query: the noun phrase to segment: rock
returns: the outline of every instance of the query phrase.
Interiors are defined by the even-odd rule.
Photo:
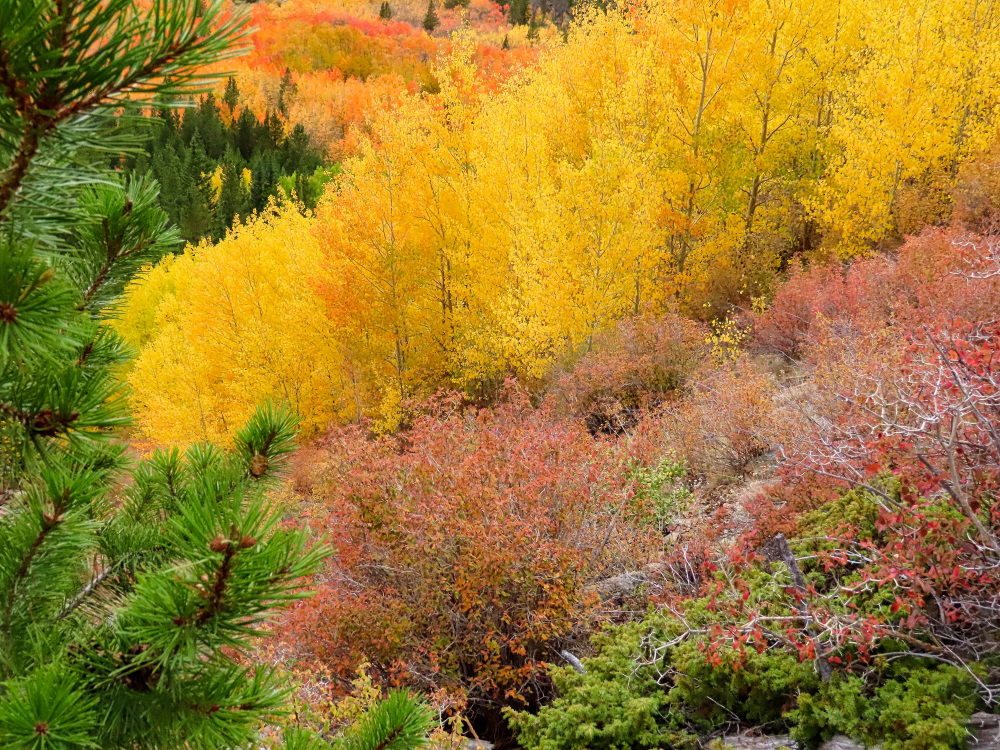
[[[779,750],[783,748],[797,750],[797,744],[786,735],[765,736],[746,734],[727,735],[708,743],[707,747],[713,750]],[[970,736],[968,745],[970,750],[1000,750],[1000,715],[978,712],[970,717],[968,728]],[[821,750],[881,750],[881,745],[868,749],[863,745],[844,735],[836,735],[819,746]]]
[[[844,735],[836,735],[822,744],[820,750],[865,750],[865,746],[857,742]]]
[[[466,743],[466,750],[494,750],[494,744],[486,741],[473,739],[469,739]]]
[[[981,712],[971,715],[969,723],[969,729],[973,735],[968,742],[970,750],[1000,750],[1000,716]]]
[[[779,735],[767,736],[744,734],[727,735],[710,743],[708,747],[717,750],[729,749],[736,750],[780,750],[784,747],[788,750],[797,750],[797,745],[788,735]]]
[[[619,598],[632,594],[640,585],[655,582],[662,579],[667,566],[661,562],[650,562],[637,571],[628,571],[619,575],[600,580],[586,587],[585,591],[596,591],[603,600]]]
[[[639,586],[647,581],[646,576],[640,571],[630,571],[623,574],[602,580],[588,587],[588,590],[596,590],[602,600],[626,596],[631,593]]]

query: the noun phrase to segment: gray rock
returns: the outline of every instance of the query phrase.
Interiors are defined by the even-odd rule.
[[[980,712],[972,715],[969,722],[969,729],[973,736],[969,740],[969,750],[1000,750],[1000,716]]]
[[[858,743],[844,735],[836,735],[822,744],[820,750],[865,750],[864,745]]]
[[[784,747],[788,750],[797,750],[798,746],[788,735],[763,736],[759,735],[739,734],[737,735],[727,735],[710,743],[709,748],[716,750],[730,749],[735,750],[780,750]]]
[[[779,750],[783,748],[797,750],[797,744],[786,735],[766,736],[744,735],[728,735],[709,743],[708,747],[712,750]],[[970,734],[969,750],[1000,750],[1000,715],[989,714],[981,712],[971,715],[968,728]],[[867,749],[861,744],[844,735],[836,735],[822,744],[820,750],[880,750],[881,746]]]

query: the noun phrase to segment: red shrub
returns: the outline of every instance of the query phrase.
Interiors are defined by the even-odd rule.
[[[823,358],[823,349],[833,352],[850,348],[858,337],[890,328],[913,329],[944,316],[980,320],[989,319],[1000,304],[1000,266],[996,238],[979,237],[959,228],[931,229],[909,238],[894,257],[880,257],[860,260],[847,267],[836,265],[819,265],[793,271],[789,279],[780,286],[771,307],[753,318],[753,344],[756,349],[780,353],[794,360]]]
[[[508,392],[508,401],[492,411],[460,412],[452,400],[442,399],[406,433],[369,441],[357,428],[337,431],[324,442],[331,469],[324,478],[325,527],[338,551],[326,576],[317,585],[318,596],[299,605],[286,625],[301,657],[319,659],[347,673],[364,657],[383,679],[467,692],[473,710],[536,700],[546,684],[545,661],[557,659],[560,649],[586,636],[583,627],[594,615],[595,598],[588,588],[595,580],[633,568],[655,556],[659,541],[641,508],[634,507],[627,470],[629,445],[595,441],[578,422],[554,421],[545,410],[532,410],[525,397]]]
[[[685,383],[693,370],[706,357],[705,331],[701,326],[676,314],[661,317],[643,316],[625,320],[597,340],[593,351],[582,357],[571,372],[561,377],[549,399],[554,407],[584,420],[591,433],[622,434],[636,425],[644,411],[670,400]]]
[[[789,502],[799,487],[797,477],[814,485],[861,489],[875,510],[867,537],[844,518],[844,526],[829,539],[836,546],[821,553],[827,571],[840,568],[852,573],[850,584],[825,597],[837,607],[826,611],[830,642],[848,643],[861,627],[904,637],[919,649],[960,664],[996,646],[995,619],[1000,607],[1000,503],[996,500],[1000,486],[1000,324],[996,320],[977,323],[949,320],[892,337],[883,332],[866,339],[856,352],[827,351],[811,386],[787,404],[781,451],[786,474],[784,507],[807,506],[801,497]],[[895,594],[891,617],[875,621],[846,617],[833,611],[856,597],[871,597],[874,592]],[[763,503],[759,508],[774,528],[777,515]]]

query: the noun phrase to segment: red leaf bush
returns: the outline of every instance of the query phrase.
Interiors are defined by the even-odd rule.
[[[548,689],[546,661],[561,661],[560,649],[581,647],[600,612],[592,584],[656,558],[662,538],[633,496],[630,470],[641,450],[642,435],[613,443],[594,439],[579,421],[556,421],[546,409],[534,410],[524,395],[508,389],[505,401],[491,411],[460,410],[458,399],[436,399],[405,433],[370,440],[359,427],[337,430],[322,442],[324,473],[315,479],[323,526],[338,551],[328,572],[316,583],[317,596],[300,604],[287,622],[286,639],[301,659],[332,665],[345,676],[364,658],[381,679],[431,690],[444,688],[467,696],[472,713],[495,713],[499,705],[533,705]]]

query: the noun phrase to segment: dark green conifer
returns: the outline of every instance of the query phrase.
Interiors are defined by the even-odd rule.
[[[232,228],[236,215],[246,215],[249,199],[249,193],[243,181],[243,163],[238,153],[230,148],[225,155],[220,165],[222,170],[220,190],[214,213],[213,238],[217,240],[224,237],[227,230]]]
[[[527,34],[526,39],[533,43],[539,40],[539,25],[537,21],[537,13],[532,13]]]
[[[244,108],[231,126],[231,142],[244,160],[249,160],[257,148],[258,134],[260,125],[256,118],[248,108]]]
[[[268,141],[266,148],[273,150],[279,149],[285,140],[284,131],[284,127],[281,120],[277,112],[265,114],[264,126],[266,127],[266,134]],[[258,148],[262,144],[258,140]]]
[[[160,452],[132,468],[120,431],[131,420],[119,373],[128,351],[105,321],[136,269],[180,247],[149,179],[119,180],[98,148],[108,136],[121,98],[130,90],[157,96],[201,86],[199,72],[224,57],[243,34],[239,20],[227,20],[221,2],[193,0],[154,3],[142,13],[120,0],[18,0],[0,3],[0,49],[7,86],[0,86],[0,133],[19,133],[19,140],[0,139],[0,747],[60,750],[221,750],[259,745],[261,723],[271,721],[287,700],[285,688],[273,670],[245,666],[252,642],[281,604],[295,598],[302,576],[313,571],[323,552],[307,551],[304,532],[284,529],[262,494],[293,446],[295,418],[284,408],[265,405],[248,421],[229,450],[208,445]],[[403,706],[389,719],[412,718],[380,734],[387,742],[404,731],[418,740],[421,725]],[[133,149],[153,139],[149,130],[132,140]]]
[[[264,151],[256,153],[251,163],[251,182],[248,209],[254,211],[261,211],[267,206],[269,198],[277,194],[279,171],[275,162],[275,156],[273,151]]]
[[[383,0],[380,7],[379,16],[380,20],[385,21],[391,20],[393,13],[390,4],[387,0]]]
[[[227,79],[227,84],[224,92],[223,99],[224,103],[229,107],[230,112],[234,112],[239,100],[239,91],[235,79],[231,76]]]
[[[226,135],[214,94],[210,92],[201,99],[197,114],[197,129],[200,134],[203,146],[208,157],[214,161],[220,159],[224,154],[226,146]]]
[[[290,69],[286,66],[285,70],[279,84],[278,101],[277,105],[278,111],[283,115],[287,115],[287,104],[288,98],[293,96],[296,92],[297,88],[292,79]]]
[[[440,25],[440,21],[435,9],[434,0],[429,0],[427,11],[422,24],[425,31],[431,33]]]
[[[529,6],[530,0],[511,0],[508,13],[511,25],[526,25],[529,20]]]
[[[199,132],[196,129],[186,154],[180,188],[178,225],[182,236],[187,242],[196,242],[211,231],[213,221],[213,198],[210,180],[214,167],[214,162],[208,158]]]

